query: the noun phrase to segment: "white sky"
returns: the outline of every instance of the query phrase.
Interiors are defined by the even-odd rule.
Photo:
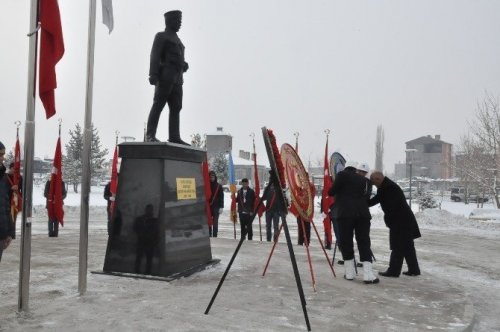
[[[404,159],[404,142],[428,134],[441,134],[442,140],[455,144],[473,115],[477,101],[488,91],[495,96],[500,95],[500,1],[492,0],[333,1],[329,0],[288,0],[146,1],[114,0],[115,29],[110,36],[101,21],[101,4],[98,0],[95,58],[93,121],[111,155],[116,130],[125,135],[142,139],[144,126],[151,106],[154,88],[148,84],[149,53],[155,33],[164,29],[163,12],[180,8],[183,12],[183,25],[179,35],[186,47],[186,57],[191,69],[185,74],[184,107],[181,113],[181,136],[189,142],[191,134],[213,132],[218,125],[233,135],[233,151],[252,148],[250,133],[255,131],[259,160],[265,153],[259,128],[266,126],[275,130],[279,143],[294,143],[293,132],[300,132],[299,151],[305,165],[309,159],[314,164],[323,157],[326,127],[331,130],[330,153],[336,150],[353,159],[374,164],[376,125],[382,124],[386,132],[384,167],[392,173],[394,163]],[[59,0],[66,48],[65,55],[57,67],[59,87],[56,91],[57,115],[47,121],[42,107],[37,98],[35,156],[53,156],[57,135],[57,119],[63,118],[63,144],[68,140],[67,130],[84,121],[88,16],[88,1]],[[22,120],[21,137],[23,141],[26,107],[29,13],[29,0],[0,0],[0,38],[2,45],[0,56],[0,140],[9,148],[15,144],[15,120]],[[168,117],[166,108],[160,120],[158,137],[166,141]]]

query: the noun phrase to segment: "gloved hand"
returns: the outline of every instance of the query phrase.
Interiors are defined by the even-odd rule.
[[[220,208],[219,210],[219,214],[222,214],[223,210],[223,208]]]
[[[108,199],[111,201],[115,201],[115,196],[112,196]]]
[[[189,68],[189,66],[187,62],[184,62],[184,66],[183,71],[186,72]]]

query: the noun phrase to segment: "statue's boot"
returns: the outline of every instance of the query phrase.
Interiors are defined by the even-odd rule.
[[[147,126],[145,141],[148,142],[159,142],[161,141],[156,138],[156,132],[159,120],[160,112],[153,112],[153,110],[152,110],[149,115],[148,119]]]
[[[173,143],[181,144],[185,145],[190,146],[190,144],[182,140],[180,136],[180,130],[179,126],[180,116],[179,112],[169,112],[169,137],[168,142]]]

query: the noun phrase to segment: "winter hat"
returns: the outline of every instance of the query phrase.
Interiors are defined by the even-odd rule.
[[[345,169],[350,168],[352,168],[357,169],[358,163],[354,161],[350,160],[348,161],[347,161],[345,165]]]
[[[358,165],[357,170],[360,171],[368,173],[370,170],[368,163],[364,162]]]

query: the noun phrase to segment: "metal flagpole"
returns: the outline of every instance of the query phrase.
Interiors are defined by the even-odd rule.
[[[31,241],[32,209],[33,179],[33,168],[32,168],[34,156],[35,108],[36,61],[37,57],[38,28],[39,30],[38,14],[39,0],[31,0],[30,19],[29,47],[28,72],[27,101],[24,146],[24,167],[23,196],[23,206],[21,232],[20,259],[19,280],[18,311],[27,311],[29,307],[29,285],[30,275]]]
[[[85,112],[84,139],[82,159],[82,179],[81,198],[80,221],[79,263],[78,286],[79,295],[84,295],[86,291],[87,283],[88,236],[89,206],[90,180],[90,162],[92,131],[92,108],[93,86],[94,56],[95,34],[96,6],[96,0],[89,0],[89,14],[88,37],[87,64],[87,76],[86,93]]]

